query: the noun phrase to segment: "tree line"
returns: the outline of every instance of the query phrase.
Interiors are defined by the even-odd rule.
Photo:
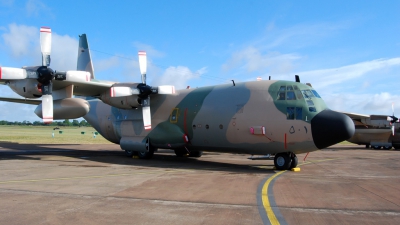
[[[0,121],[0,125],[11,125],[30,126],[76,126],[81,127],[83,126],[88,127],[92,126],[85,120],[81,120],[81,121],[76,120],[72,120],[72,122],[68,119],[63,120],[65,121],[53,121],[52,123],[48,124],[46,124],[41,121],[36,121],[32,122],[28,121],[25,120],[21,122],[19,121],[12,122],[10,121],[2,120]]]

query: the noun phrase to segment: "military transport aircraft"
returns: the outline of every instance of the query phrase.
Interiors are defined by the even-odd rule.
[[[0,80],[25,99],[0,98],[0,100],[21,103],[39,105],[34,112],[46,122],[56,119],[62,119],[83,117],[102,135],[108,140],[121,146],[128,156],[136,155],[140,158],[150,159],[158,148],[174,150],[177,156],[201,157],[202,151],[209,151],[261,155],[274,154],[274,164],[277,170],[284,170],[296,167],[298,162],[296,154],[309,152],[324,148],[350,138],[354,132],[354,124],[348,116],[328,109],[324,101],[310,85],[302,84],[298,76],[295,81],[269,80],[228,84],[175,91],[174,86],[164,86],[154,87],[146,84],[146,52],[139,51],[139,63],[142,76],[142,83],[126,83],[104,82],[95,79],[88,43],[85,34],[80,35],[77,71],[54,71],[50,68],[51,36],[51,29],[42,27],[40,35],[43,62],[41,66],[17,68],[0,67]],[[82,96],[86,98],[76,98],[72,96]],[[42,97],[42,100],[31,99]]]
[[[368,148],[380,149],[382,148],[388,150],[393,147],[396,149],[400,149],[400,140],[399,123],[399,119],[394,116],[394,107],[392,103],[392,109],[393,113],[392,116],[382,115],[366,115],[353,113],[341,112],[344,114],[349,116],[353,121],[355,126],[355,134],[347,141],[360,145],[364,145]]]

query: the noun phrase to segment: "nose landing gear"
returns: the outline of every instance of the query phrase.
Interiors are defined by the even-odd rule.
[[[282,152],[284,153],[279,153],[275,155],[274,160],[274,164],[276,169],[279,170],[288,170],[297,167],[298,163],[298,159],[296,155],[294,153],[290,152]]]

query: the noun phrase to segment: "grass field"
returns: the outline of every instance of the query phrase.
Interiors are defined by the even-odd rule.
[[[53,130],[54,127],[40,126],[14,126],[2,125],[0,128],[0,142],[28,143],[33,144],[113,144],[107,140],[99,134],[94,138],[95,129],[91,127],[62,127],[58,130]],[[52,135],[54,132],[54,137]]]

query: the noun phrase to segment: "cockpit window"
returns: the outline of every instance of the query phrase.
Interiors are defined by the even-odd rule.
[[[294,89],[294,90],[298,90],[300,89],[296,86],[298,85],[293,85]]]
[[[295,94],[298,100],[299,99],[303,99],[303,95],[302,95],[300,90],[295,90]]]
[[[277,99],[280,100],[285,100],[285,91],[280,91],[282,92],[278,92]]]
[[[288,85],[287,88],[288,91],[292,91],[293,89],[294,88],[290,85]]]
[[[287,100],[296,100],[295,93],[292,91],[287,91]]]
[[[304,98],[309,98],[314,97],[313,93],[309,90],[304,90],[302,91]]]
[[[286,91],[286,86],[281,86],[279,90],[280,91]]]
[[[294,119],[298,120],[302,120],[302,107],[287,107],[287,119],[290,120],[294,120]]]
[[[314,90],[311,90],[313,93],[315,97],[320,98],[321,98],[319,94]]]

